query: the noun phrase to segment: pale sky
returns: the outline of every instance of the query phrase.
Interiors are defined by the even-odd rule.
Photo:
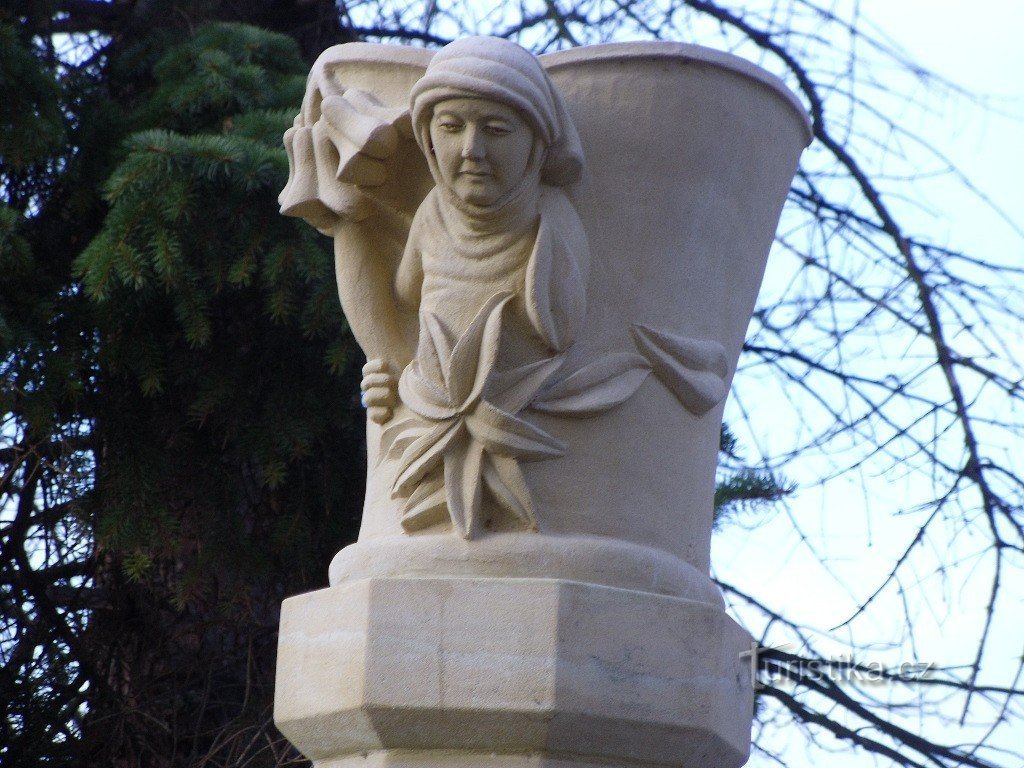
[[[928,96],[929,115],[907,108],[900,115],[903,125],[927,137],[1020,226],[1024,226],[1024,195],[1017,188],[1024,175],[1024,58],[1024,2],[958,2],[954,0],[862,1],[860,10],[917,61],[1016,119],[985,111],[966,97]],[[824,491],[801,494],[787,510],[753,531],[726,530],[713,541],[713,564],[719,576],[757,595],[788,616],[827,630],[844,620],[856,604],[883,577],[916,529],[915,519],[878,514],[879,508],[894,508],[901,497],[913,497],[918,480],[867,476],[836,482]],[[991,572],[970,556],[970,547],[984,542],[959,540],[955,548],[927,553],[915,567],[920,583],[905,585],[917,620],[917,646],[909,648],[902,625],[903,608],[891,594],[891,612],[882,609],[856,629],[859,637],[892,640],[893,648],[878,647],[873,657],[889,664],[914,657],[948,666],[972,661]],[[933,211],[903,221],[952,247],[967,247],[1024,266],[1024,240],[953,179],[936,179],[917,185]],[[1003,621],[994,631],[987,670],[1005,686],[1014,682],[1003,675],[1022,654],[1024,589],[1019,571],[1007,571]],[[875,765],[875,759],[863,752],[851,754],[842,743],[826,740],[806,754],[803,736],[771,740],[793,768],[812,765],[842,768]],[[985,731],[986,709],[978,708],[978,727],[960,732],[937,717],[917,719],[912,709],[903,725],[940,741],[970,743]],[[998,730],[992,742],[1021,750],[1024,732],[1019,718],[1013,727]],[[827,564],[823,565],[794,531],[794,521],[807,532]],[[966,564],[949,566],[947,580],[934,575],[939,565],[961,558]],[[777,764],[755,753],[748,765],[760,768]],[[947,706],[938,712],[958,719],[959,708]],[[894,618],[891,626],[877,616]],[[1006,757],[1000,765],[1017,766]]]

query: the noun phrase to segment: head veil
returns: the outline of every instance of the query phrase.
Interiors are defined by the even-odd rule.
[[[416,140],[427,159],[435,179],[439,178],[429,139],[429,124],[435,106],[448,98],[485,98],[504,104],[518,111],[533,128],[543,147],[539,177],[543,183],[563,187],[578,180],[583,166],[583,155],[579,137],[562,99],[537,59],[522,47],[510,41],[492,37],[470,37],[455,41],[442,49],[433,57],[424,74],[411,91],[411,113]]]

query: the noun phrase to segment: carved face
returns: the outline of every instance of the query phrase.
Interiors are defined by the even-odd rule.
[[[532,128],[516,111],[501,103],[484,99],[459,98],[442,101],[435,106],[429,128],[431,142],[442,182],[461,200],[472,205],[489,206],[499,202],[520,183],[528,168],[535,138]]]

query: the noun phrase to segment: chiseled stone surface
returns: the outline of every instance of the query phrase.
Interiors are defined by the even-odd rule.
[[[384,764],[393,764],[397,753],[409,750],[533,755],[547,758],[687,766],[739,766],[746,760],[753,693],[748,663],[739,655],[749,648],[749,637],[718,608],[699,602],[627,590],[548,579],[370,579],[290,598],[283,608],[275,719],[283,734],[316,761],[373,753]]]
[[[330,589],[289,599],[283,607],[275,719],[283,733],[320,766],[689,766],[735,768],[747,757],[753,692],[743,658],[750,640],[724,612],[721,596],[708,577],[713,495],[721,415],[784,199],[809,132],[806,114],[780,81],[730,55],[675,43],[634,43],[581,48],[537,58],[509,41],[471,37],[433,51],[354,43],[326,50],[311,71],[301,112],[285,136],[291,176],[280,198],[283,214],[301,217],[334,240],[339,299],[353,333],[367,357],[362,388],[367,414],[368,488],[359,540],[339,553],[330,566]]]

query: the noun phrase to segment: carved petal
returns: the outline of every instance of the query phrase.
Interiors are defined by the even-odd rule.
[[[304,127],[291,127],[284,133],[284,143],[289,159],[289,176],[288,181],[278,198],[282,214],[304,218],[316,227],[323,229],[331,225],[335,215],[319,200],[311,129]]]
[[[366,218],[370,211],[368,199],[353,185],[336,183],[335,176],[337,171],[338,153],[328,134],[329,129],[321,122],[317,122],[307,135],[305,128],[297,130],[293,140],[296,150],[308,141],[315,162],[317,186],[316,200],[343,220],[356,221]],[[287,209],[290,215],[304,216],[304,208],[295,200],[289,202]]]
[[[398,134],[406,138],[413,138],[411,126],[411,119],[408,106],[388,107],[382,104],[372,95],[364,91],[350,88],[344,91],[344,99],[362,113],[394,126]]]
[[[403,455],[392,491],[392,497],[410,494],[422,478],[438,466],[444,454],[463,432],[463,426],[457,422],[446,422],[438,425],[427,434],[419,438],[406,449]]]
[[[387,445],[408,428],[416,425],[420,423],[416,418],[405,418],[390,425],[382,431],[381,438],[382,445]]]
[[[415,489],[405,506],[401,522],[404,529],[408,531],[418,530],[442,522],[448,518],[443,476],[440,472],[427,478]]]
[[[423,373],[432,379],[443,384],[446,390],[450,391],[449,376],[449,367],[452,350],[452,340],[450,334],[441,321],[433,312],[420,311],[420,334],[427,334],[433,354],[432,359],[418,361],[423,367]]]
[[[565,451],[564,445],[542,430],[481,400],[473,412],[465,418],[465,424],[473,438],[484,446],[490,453],[508,456],[513,456],[526,460],[539,460],[563,455]]]
[[[382,449],[378,457],[378,463],[385,458],[392,459],[398,458],[411,441],[422,434],[426,434],[422,430],[430,428],[417,419],[406,418],[387,426],[381,433],[381,443]]]
[[[355,185],[378,186],[387,180],[387,167],[385,163],[362,154],[358,150],[336,127],[326,120],[321,119],[312,126],[312,136],[317,164],[317,174],[322,196],[325,182],[336,179],[346,185]]]
[[[634,324],[633,332],[638,348],[650,362],[657,376],[688,410],[700,417],[723,400],[728,392],[726,378],[728,370],[724,348],[715,341],[690,338],[652,329],[640,324]]]
[[[414,360],[404,370],[399,381],[399,394],[400,400],[416,413],[425,418],[435,421],[445,420],[453,417],[459,411],[453,405],[439,383],[435,384],[422,374],[420,370],[419,360]]]
[[[449,369],[449,391],[453,404],[463,408],[469,405],[478,398],[493,367],[498,348],[501,328],[501,315],[504,307],[513,295],[507,292],[500,292],[491,296],[481,308],[452,351]]]
[[[458,441],[450,446],[444,458],[444,483],[448,508],[453,525],[458,534],[467,539],[475,538],[480,522],[480,510],[482,493],[481,480],[481,467],[483,459],[483,446],[475,441]]]
[[[620,404],[633,395],[650,373],[651,367],[645,358],[635,353],[623,352],[607,355],[580,369],[546,389],[532,405],[535,409],[545,412],[576,416],[585,416],[606,411]]]
[[[537,524],[530,493],[516,459],[509,457],[488,454],[483,467],[483,479],[501,506],[513,514],[530,529],[537,530]]]
[[[485,390],[485,399],[507,413],[516,414],[528,405],[538,390],[558,369],[565,357],[559,355],[554,357],[527,364],[506,372],[494,372],[491,377]]]
[[[333,95],[325,96],[321,104],[322,115],[360,152],[377,159],[386,159],[396,150],[398,141],[398,134],[394,127],[385,120],[379,112],[375,114],[360,108],[369,97],[359,98],[357,91],[349,90],[341,97]]]

